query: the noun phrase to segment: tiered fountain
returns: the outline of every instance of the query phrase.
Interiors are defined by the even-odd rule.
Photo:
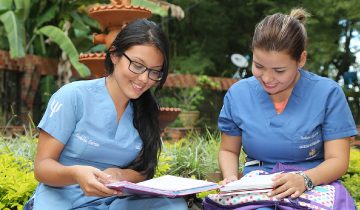
[[[136,19],[143,18],[150,18],[152,15],[151,10],[144,7],[136,6],[131,6],[131,0],[111,0],[111,5],[102,6],[96,7],[89,9],[88,14],[89,17],[94,19],[100,23],[100,28],[103,33],[107,28],[109,32],[108,34],[101,34],[93,33],[93,43],[106,44],[107,50],[111,44],[114,40],[119,32],[130,22]],[[84,63],[91,71],[95,78],[99,78],[105,76],[104,63],[106,53],[90,53],[88,54],[84,54],[79,56],[79,62]]]
[[[131,0],[111,0],[111,5],[102,6],[96,7],[89,9],[88,14],[89,17],[94,19],[100,23],[101,32],[105,32],[106,28],[108,29],[109,33],[107,34],[101,34],[93,33],[93,43],[106,44],[107,49],[109,48],[119,32],[123,29],[126,25],[134,20],[141,18],[150,18],[152,14],[150,9],[144,7],[136,6],[131,5]],[[79,61],[87,66],[93,74],[95,78],[100,78],[106,75],[104,68],[104,64],[106,53],[91,53],[87,54],[83,54],[79,56]],[[180,108],[165,108],[161,107],[160,110],[159,120],[160,122],[160,131],[163,132],[165,128],[168,124],[173,122],[177,117],[181,110]]]

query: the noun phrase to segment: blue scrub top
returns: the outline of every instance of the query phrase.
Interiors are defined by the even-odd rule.
[[[253,159],[264,161],[264,167],[251,167],[251,170],[256,169],[262,169],[270,172],[273,166],[278,162],[289,164],[299,165],[308,168],[313,168],[324,161],[324,141],[337,139],[357,135],[358,133],[353,118],[344,93],[339,84],[334,81],[303,70],[299,69],[300,77],[293,89],[292,93],[283,112],[278,115],[269,94],[263,88],[259,81],[254,77],[244,79],[234,84],[228,91],[224,99],[224,104],[219,117],[218,123],[220,131],[232,136],[242,136],[242,143],[244,151],[247,155]],[[244,174],[250,170],[244,168]]]
[[[133,125],[133,109],[130,102],[123,114],[118,125],[116,108],[105,85],[105,78],[93,80],[74,82],[64,86],[60,89],[51,97],[46,112],[37,128],[45,131],[65,145],[58,162],[66,166],[75,165],[83,165],[92,166],[102,170],[112,167],[121,168],[133,162],[142,150],[143,144],[138,132]],[[101,198],[95,197],[86,197],[78,184],[62,187],[53,187],[39,182],[36,192],[34,206],[34,210],[41,209],[71,209],[82,205],[86,203],[95,201],[100,202],[113,201],[114,197]]]

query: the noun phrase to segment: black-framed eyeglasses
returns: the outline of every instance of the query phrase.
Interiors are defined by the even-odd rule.
[[[122,53],[130,62],[128,69],[132,72],[136,74],[141,74],[145,72],[145,71],[149,71],[148,78],[154,81],[159,81],[161,80],[163,76],[163,72],[147,68],[146,66],[142,64],[135,61],[133,61],[124,53]]]

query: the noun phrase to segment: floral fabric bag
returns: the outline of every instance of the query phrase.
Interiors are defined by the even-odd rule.
[[[355,206],[354,202],[347,190],[338,180],[327,185],[323,185],[317,186],[312,190],[304,193],[296,199],[292,199],[289,197],[281,199],[277,199],[274,197],[268,197],[265,192],[259,192],[240,194],[213,194],[209,195],[203,200],[204,210],[222,210],[226,209],[243,210],[248,210],[263,207],[275,207],[275,209],[286,210],[300,209],[319,210],[354,210]],[[285,165],[278,162],[271,173],[285,172],[286,173],[296,171],[304,171],[308,169],[303,167],[291,165]],[[270,173],[260,170],[256,170],[244,175],[247,176],[259,176]]]

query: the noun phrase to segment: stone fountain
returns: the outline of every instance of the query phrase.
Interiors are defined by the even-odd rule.
[[[150,18],[152,15],[151,10],[144,7],[136,6],[131,5],[131,0],[111,0],[111,5],[102,6],[96,7],[89,9],[88,14],[89,17],[94,19],[100,23],[100,28],[103,33],[107,28],[109,32],[108,34],[101,34],[93,33],[93,43],[106,44],[107,50],[111,44],[114,40],[119,32],[129,23],[136,19],[143,18]],[[87,66],[91,71],[95,78],[100,78],[105,76],[104,63],[106,53],[90,53],[88,54],[83,54],[79,56],[79,61]]]
[[[144,7],[136,6],[131,5],[131,0],[112,0],[110,5],[95,7],[89,9],[88,14],[89,17],[94,19],[100,23],[100,28],[103,33],[101,34],[93,33],[93,43],[105,44],[108,50],[109,48],[119,32],[129,23],[137,19],[142,18],[148,18],[152,17],[152,13],[150,9]],[[87,66],[90,70],[95,78],[100,78],[106,76],[106,73],[104,69],[104,64],[106,53],[90,53],[88,54],[83,54],[79,56],[79,61]],[[168,108],[160,107],[160,113],[159,118],[160,132],[162,133],[167,125],[173,122],[177,117],[181,110],[180,108]],[[104,34],[106,29],[109,31],[108,34]]]

